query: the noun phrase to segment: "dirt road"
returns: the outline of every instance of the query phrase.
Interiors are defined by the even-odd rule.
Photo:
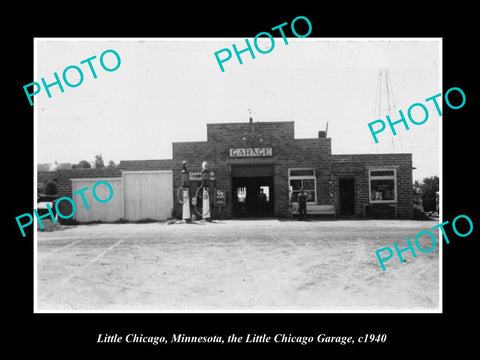
[[[137,311],[326,311],[359,310],[376,311],[415,310],[436,311],[439,306],[439,245],[430,253],[417,253],[417,259],[409,253],[403,253],[406,263],[401,264],[396,255],[386,263],[387,271],[382,271],[375,254],[375,250],[398,243],[401,248],[406,246],[405,236],[413,239],[420,230],[431,230],[436,223],[431,221],[312,221],[306,222],[270,220],[229,220],[210,223],[182,224],[153,223],[145,224],[102,224],[67,227],[59,231],[37,233],[37,311],[65,310]]]

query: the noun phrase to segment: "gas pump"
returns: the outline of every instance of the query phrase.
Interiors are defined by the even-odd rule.
[[[189,175],[186,168],[186,161],[183,161],[182,170],[180,174],[180,183],[177,192],[177,198],[179,203],[183,205],[182,210],[182,219],[189,223],[190,219],[190,212],[189,189]]]
[[[201,179],[201,185],[197,188],[196,193],[194,199],[192,199],[192,203],[194,203],[196,213],[202,216],[202,218],[208,221],[211,221],[210,200],[209,188],[210,182],[210,177],[208,169],[208,165],[207,161],[202,162]],[[196,200],[198,196],[200,191],[201,191],[202,207],[201,214],[197,207],[197,202]]]
[[[205,160],[202,164],[202,179],[201,188],[203,188],[202,200],[202,218],[208,221],[211,221],[210,206],[209,187],[210,179],[208,169],[208,164]]]

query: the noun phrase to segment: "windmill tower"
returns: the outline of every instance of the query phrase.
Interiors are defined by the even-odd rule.
[[[398,118],[398,113],[396,109],[392,83],[389,69],[387,67],[378,69],[375,103],[374,119],[385,119],[388,114],[393,119]],[[403,152],[401,134],[397,132],[397,136],[392,136],[391,145],[391,150],[394,154],[396,150],[395,146],[400,147],[400,151]],[[377,154],[378,152],[378,145],[377,143]]]

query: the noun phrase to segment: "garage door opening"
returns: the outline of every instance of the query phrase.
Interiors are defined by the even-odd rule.
[[[232,166],[232,196],[233,216],[236,218],[257,218],[272,217],[274,208],[273,165],[240,165],[238,166]]]

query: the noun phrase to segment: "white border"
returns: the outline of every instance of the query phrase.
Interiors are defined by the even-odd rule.
[[[439,223],[443,223],[443,165],[443,126],[439,126],[439,194]],[[439,312],[443,314],[443,246],[442,235],[440,227],[438,231],[439,253]],[[443,73],[443,38],[438,38],[439,53],[438,57],[439,61],[439,78],[440,94],[443,90],[443,79],[442,75]],[[443,101],[439,105],[442,109]]]
[[[153,313],[370,313],[381,313],[385,314],[396,313],[443,313],[443,242],[440,227],[438,231],[439,253],[439,305],[438,309],[368,309],[341,309],[277,310],[266,309],[262,310],[239,310],[235,309],[225,310],[114,310],[39,310],[37,306],[37,239],[37,229],[33,230],[34,246],[34,313]],[[393,42],[402,41],[437,41],[439,46],[439,93],[443,92],[443,79],[442,75],[443,67],[443,37],[407,37],[399,38],[379,37],[357,38],[340,37],[330,38],[295,38],[287,37],[288,41],[348,41],[353,42],[376,41],[389,41]],[[225,41],[244,39],[240,37],[230,38],[140,38],[106,38],[102,37],[96,38],[57,38],[33,38],[34,56],[34,80],[38,79],[37,66],[37,43],[44,41],[133,41]],[[442,126],[439,126],[439,174],[440,199],[439,210],[439,221],[443,223],[443,169],[442,165],[443,155]],[[37,184],[37,102],[34,102],[33,108],[34,118],[34,191],[33,208],[36,208]],[[275,40],[282,38],[274,35]]]
[[[34,188],[33,207],[34,210],[37,206],[37,202],[38,194],[37,189],[38,177],[37,162],[38,164],[37,155],[37,150],[38,146],[37,139],[37,103],[34,99],[33,109],[34,121],[34,150],[33,148],[34,156],[33,168],[34,176],[34,181],[33,186]],[[32,226],[36,226],[33,231],[34,249],[34,262],[33,266],[34,278],[33,285],[34,307],[34,313],[38,312],[37,304],[38,282],[38,275],[37,270],[38,264],[37,259],[38,240],[37,233],[38,229],[34,222],[32,222]],[[33,40],[34,57],[33,66],[33,73],[34,79],[38,79],[37,66],[37,40],[35,37]]]

